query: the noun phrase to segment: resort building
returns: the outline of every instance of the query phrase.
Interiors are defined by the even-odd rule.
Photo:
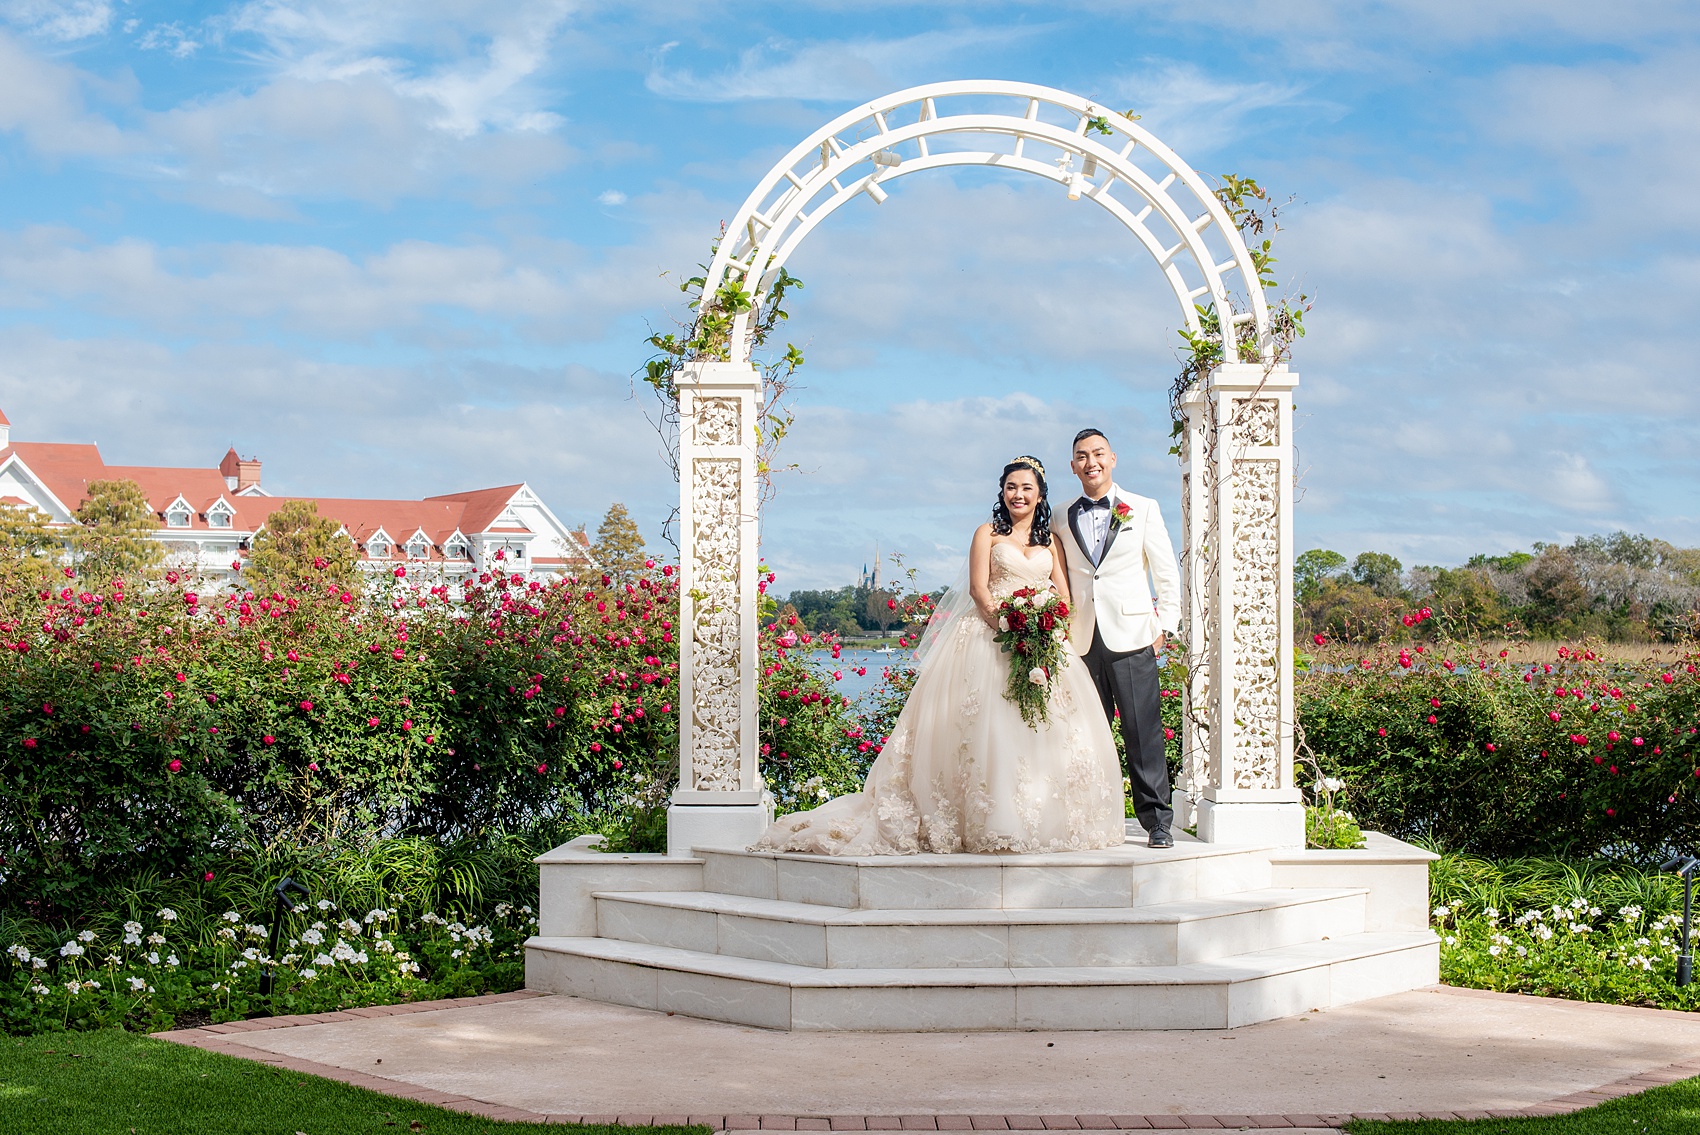
[[[337,521],[359,552],[361,565],[376,573],[407,565],[428,566],[449,580],[501,564],[506,570],[541,575],[578,572],[593,567],[586,531],[568,529],[525,483],[411,500],[271,496],[262,486],[261,462],[229,450],[216,467],[188,468],[108,465],[95,445],[12,441],[10,422],[0,412],[0,501],[40,509],[55,527],[72,528],[91,481],[126,480],[137,482],[158,517],[157,539],[167,547],[167,563],[229,581],[236,577],[255,537],[273,511],[291,499],[314,499],[320,513]]]

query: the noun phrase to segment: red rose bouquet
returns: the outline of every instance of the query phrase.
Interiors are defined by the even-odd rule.
[[[1046,588],[1029,587],[1016,590],[999,604],[996,640],[1004,652],[1011,655],[1011,666],[1005,696],[1018,707],[1029,726],[1036,729],[1041,721],[1047,723],[1051,685],[1065,660],[1064,652],[1068,637],[1068,605],[1056,593]]]

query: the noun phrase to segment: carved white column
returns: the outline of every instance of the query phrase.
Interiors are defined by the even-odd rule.
[[[757,680],[758,537],[757,424],[762,398],[761,374],[748,363],[705,362],[692,364],[680,375],[680,545],[681,555],[680,676],[680,780],[668,811],[668,854],[688,855],[693,847],[745,847],[761,835],[772,818],[758,767]]]
[[[1291,397],[1299,377],[1282,366],[1269,369],[1260,364],[1224,364],[1215,371],[1207,388],[1187,395],[1182,404],[1188,421],[1183,446],[1183,512],[1185,520],[1189,663],[1183,782],[1176,801],[1178,812],[1197,823],[1199,837],[1210,842],[1304,845],[1304,806],[1293,776],[1292,602],[1293,580]]]

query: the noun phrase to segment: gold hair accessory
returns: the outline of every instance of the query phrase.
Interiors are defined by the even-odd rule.
[[[1012,466],[1021,465],[1034,469],[1042,477],[1046,476],[1044,466],[1037,458],[1025,454],[1011,459],[1008,464]]]

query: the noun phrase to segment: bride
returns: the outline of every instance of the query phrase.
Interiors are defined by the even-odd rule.
[[[969,602],[948,602],[933,616],[920,649],[916,684],[862,791],[833,799],[818,808],[778,818],[753,849],[849,856],[957,852],[1040,852],[1095,849],[1122,844],[1125,834],[1122,776],[1108,724],[1084,663],[1069,650],[1050,687],[1049,722],[1030,728],[1016,705],[1003,696],[1011,660],[994,640],[998,604],[1019,587],[1049,586],[1067,599],[1067,568],[1060,542],[1052,539],[1044,469],[1038,459],[1023,455],[1005,466],[991,521],[976,529],[969,554]]]

